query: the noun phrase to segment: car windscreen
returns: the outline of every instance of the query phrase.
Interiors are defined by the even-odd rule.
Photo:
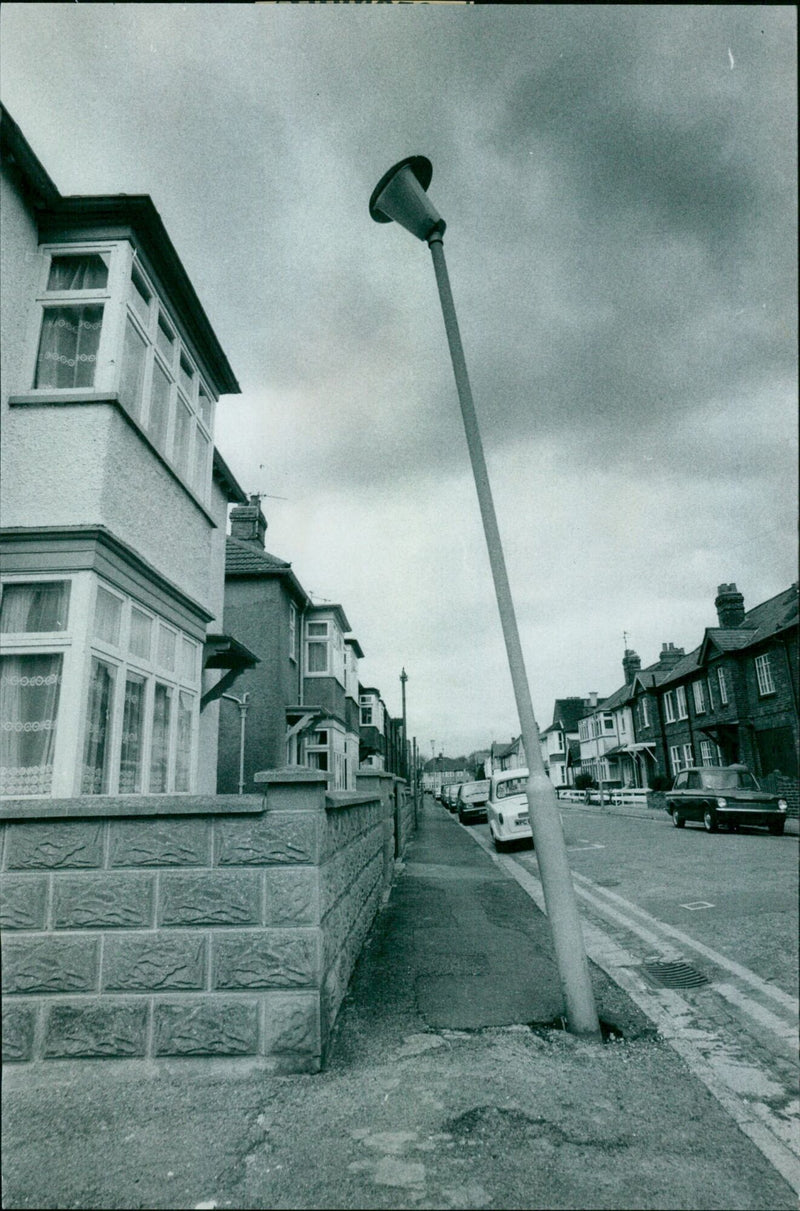
[[[470,800],[476,798],[486,797],[488,793],[489,783],[488,781],[479,781],[462,785],[460,796],[462,800]]]
[[[495,787],[495,795],[497,799],[501,799],[515,795],[524,794],[526,790],[527,777],[522,777],[506,780],[497,783]]]
[[[701,772],[701,779],[703,787],[710,789],[723,790],[733,790],[737,789],[750,790],[758,790],[759,786],[753,775],[746,771],[726,769],[708,769]]]

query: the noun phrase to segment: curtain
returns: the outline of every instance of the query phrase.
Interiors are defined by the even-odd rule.
[[[108,281],[108,267],[104,258],[98,253],[89,254],[52,256],[47,287],[48,291],[105,289]]]
[[[16,584],[4,585],[0,615],[0,632],[7,633],[55,632],[66,630],[68,610],[70,583],[65,581],[59,582]]]
[[[87,710],[87,727],[84,751],[83,773],[81,791],[85,794],[102,794],[108,792],[108,775],[112,702],[115,669],[92,657],[90,683]]]
[[[190,790],[193,721],[195,696],[185,691],[180,690],[178,696],[177,739],[176,751],[175,792],[185,792]]]
[[[62,656],[58,654],[11,656],[0,658],[0,793],[7,795],[45,795],[50,793],[52,778],[57,717],[62,673]]]
[[[104,306],[92,304],[80,306],[54,306],[44,308],[34,387],[62,389],[93,386]]]
[[[170,713],[172,690],[162,683],[156,683],[155,690],[151,749],[149,789],[151,793],[165,793],[168,787]]]
[[[144,749],[143,742],[144,709],[145,705],[145,678],[129,672],[126,680],[120,763],[119,793],[140,793],[141,783]]]

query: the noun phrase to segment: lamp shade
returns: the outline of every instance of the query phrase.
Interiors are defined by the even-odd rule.
[[[427,240],[433,232],[443,233],[446,225],[433,206],[426,192],[432,176],[432,165],[426,157],[414,156],[404,159],[395,165],[382,177],[371,196],[369,205],[370,215],[377,222],[396,221],[421,240]]]

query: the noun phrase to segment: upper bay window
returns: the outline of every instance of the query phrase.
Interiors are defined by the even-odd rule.
[[[42,287],[37,298],[32,375],[25,386],[35,392],[64,393],[64,399],[81,403],[81,392],[117,394],[119,400],[182,481],[206,504],[210,490],[214,399],[175,320],[128,242],[117,242],[86,246],[50,246],[43,249]]]

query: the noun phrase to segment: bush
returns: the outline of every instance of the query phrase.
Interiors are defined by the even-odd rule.
[[[594,778],[589,773],[579,773],[575,778],[574,785],[576,789],[581,790],[595,788],[597,784]]]

